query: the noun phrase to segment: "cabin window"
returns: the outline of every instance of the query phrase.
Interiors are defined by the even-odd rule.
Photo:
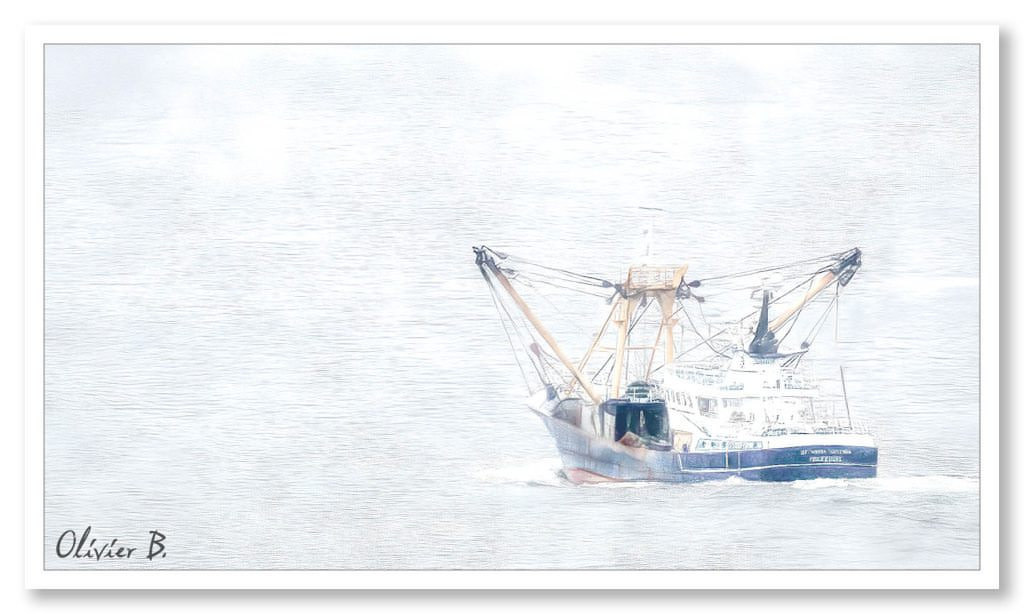
[[[664,401],[640,402],[614,399],[601,404],[602,412],[614,415],[614,439],[618,442],[628,431],[639,437],[668,442],[669,438],[669,424],[666,407]]]
[[[697,398],[698,404],[698,408],[702,416],[713,417],[717,416],[717,400],[700,397]]]

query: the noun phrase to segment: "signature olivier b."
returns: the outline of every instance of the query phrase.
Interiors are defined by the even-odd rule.
[[[56,541],[56,553],[59,558],[90,559],[98,561],[102,559],[138,559],[143,558],[150,561],[156,558],[166,558],[164,542],[166,536],[159,531],[151,530],[148,535],[148,552],[144,555],[140,554],[138,548],[125,545],[118,545],[118,537],[108,541],[100,541],[96,538],[89,538],[93,527],[87,526],[79,536],[73,529],[65,530]]]

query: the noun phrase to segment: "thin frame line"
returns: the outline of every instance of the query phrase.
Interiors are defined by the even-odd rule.
[[[374,571],[378,572],[399,571],[608,571],[773,571],[777,570],[809,572],[856,571],[919,571],[923,572],[946,571],[981,571],[983,533],[982,512],[982,435],[981,404],[982,396],[981,367],[983,358],[981,329],[982,291],[981,283],[982,187],[982,52],[983,44],[979,42],[912,42],[902,43],[880,42],[767,42],[759,43],[737,42],[647,42],[643,43],[581,42],[470,42],[448,43],[426,42],[206,42],[109,42],[43,43],[42,80],[43,95],[42,132],[42,274],[42,406],[43,494],[42,509],[43,571],[69,572],[90,571],[231,571]],[[977,160],[978,202],[978,310],[979,324],[978,347],[978,523],[977,568],[838,568],[816,569],[790,568],[571,568],[272,568],[253,569],[189,568],[147,568],[55,569],[47,567],[46,480],[46,203],[46,48],[50,46],[247,46],[252,47],[275,46],[612,46],[616,47],[719,46],[978,46],[978,88],[978,155]]]

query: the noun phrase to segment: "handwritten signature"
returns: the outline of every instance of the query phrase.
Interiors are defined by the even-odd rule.
[[[90,559],[97,561],[104,559],[119,559],[144,558],[150,561],[156,558],[165,558],[166,554],[164,542],[167,537],[159,531],[153,530],[149,531],[148,553],[144,556],[140,555],[136,556],[138,548],[125,545],[118,545],[119,537],[106,541],[95,538],[90,538],[92,527],[88,525],[79,536],[74,529],[65,530],[58,539],[56,545],[56,553],[59,558]]]

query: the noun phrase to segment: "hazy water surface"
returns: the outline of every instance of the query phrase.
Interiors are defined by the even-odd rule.
[[[617,46],[48,47],[46,60],[45,349],[45,545],[47,567],[286,568],[975,568],[978,563],[978,59],[976,46]],[[523,404],[525,389],[469,247],[483,243],[576,270],[615,278],[634,253],[645,215],[638,205],[664,208],[658,252],[706,276],[862,247],[865,265],[843,298],[840,343],[825,338],[814,347],[827,375],[843,363],[854,412],[877,431],[881,457],[876,480],[577,487],[560,482],[554,442]],[[166,534],[167,557],[156,561],[100,562],[57,558],[54,545],[63,531],[92,525],[93,535],[143,547],[150,529]],[[564,343],[578,353],[600,322],[600,298],[561,305]]]

